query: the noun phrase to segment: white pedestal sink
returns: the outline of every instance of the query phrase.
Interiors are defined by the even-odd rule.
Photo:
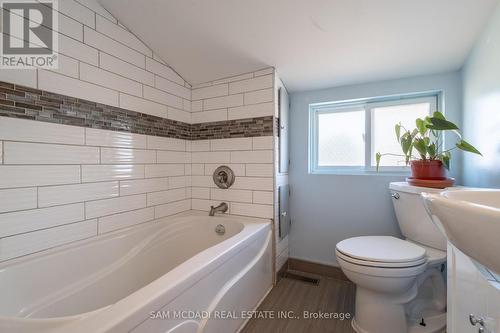
[[[448,191],[437,193],[423,193],[424,202],[427,209],[433,219],[444,231],[450,242],[467,255],[494,272],[500,273],[500,190],[487,189],[479,190],[464,189]]]

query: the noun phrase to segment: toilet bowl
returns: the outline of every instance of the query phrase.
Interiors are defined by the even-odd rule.
[[[339,264],[346,276],[357,286],[356,293],[356,308],[353,326],[357,333],[371,333],[440,332],[444,331],[446,320],[445,314],[446,298],[444,280],[438,268],[446,261],[446,252],[431,251],[436,257],[429,258],[425,249],[411,242],[388,236],[368,236],[347,239],[337,244],[336,253]],[[431,296],[417,300],[419,293]],[[436,322],[436,316],[442,319]]]
[[[425,191],[431,192],[436,190],[411,186],[405,183],[391,183],[390,187],[397,218],[402,232],[406,239],[401,239],[390,236],[363,236],[346,239],[338,243],[335,251],[338,263],[345,274],[356,286],[356,294],[355,315],[351,325],[357,333],[431,333],[446,332],[446,289],[443,275],[446,259],[446,240],[426,213],[419,195]]]

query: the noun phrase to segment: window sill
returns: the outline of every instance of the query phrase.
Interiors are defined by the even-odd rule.
[[[409,177],[411,174],[409,170],[400,171],[396,170],[379,171],[365,170],[343,170],[327,169],[325,170],[317,170],[309,171],[309,175],[327,175],[350,176],[367,176],[390,177],[395,177],[393,176],[402,177]]]

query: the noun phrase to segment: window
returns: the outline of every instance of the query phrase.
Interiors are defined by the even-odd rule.
[[[394,125],[400,121],[405,128],[411,129],[415,128],[415,119],[425,117],[436,111],[438,94],[419,97],[403,97],[366,100],[315,104],[310,105],[310,132],[309,165],[310,173],[346,173],[350,174],[375,172],[375,153],[379,151],[383,153],[400,153],[400,147],[395,138]],[[408,172],[402,157],[384,156],[381,162],[380,172]]]

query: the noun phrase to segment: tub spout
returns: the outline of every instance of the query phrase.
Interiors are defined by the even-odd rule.
[[[209,216],[214,216],[216,212],[220,212],[223,213],[227,212],[228,208],[228,207],[227,203],[223,202],[217,206],[216,207],[212,206],[211,207],[209,214]]]

